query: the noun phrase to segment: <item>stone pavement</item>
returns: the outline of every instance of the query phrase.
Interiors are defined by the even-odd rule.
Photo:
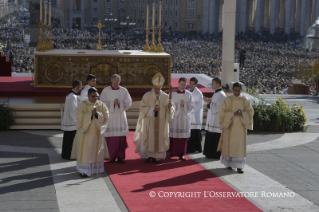
[[[6,132],[0,132],[0,212],[16,211],[124,211],[128,210],[107,175],[103,174],[91,178],[81,179],[75,171],[75,162],[63,160],[60,156],[62,140],[62,131],[41,131],[33,130],[23,131],[13,130]],[[287,97],[287,104],[302,102],[311,125],[306,133],[263,133],[249,132],[248,141],[247,165],[244,170],[244,174],[240,175],[233,171],[225,169],[218,160],[208,160],[201,154],[189,154],[193,159],[238,191],[247,192],[271,192],[295,192],[295,196],[291,198],[273,198],[266,197],[248,198],[264,211],[315,211],[319,211],[319,128],[319,112],[318,99],[305,96]],[[269,99],[275,101],[274,96],[268,96]],[[307,110],[313,110],[308,113]]]

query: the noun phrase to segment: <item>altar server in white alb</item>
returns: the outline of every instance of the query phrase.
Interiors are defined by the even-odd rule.
[[[128,146],[126,136],[130,135],[129,134],[129,129],[126,114],[126,110],[130,108],[132,104],[132,100],[130,95],[127,89],[119,86],[121,79],[120,75],[114,74],[111,78],[112,85],[103,89],[102,94],[101,92],[100,100],[105,103],[109,110],[109,120],[107,128],[104,134],[105,138],[108,148],[111,162],[116,162],[116,158],[118,163],[125,163],[125,151]]]
[[[82,89],[82,82],[78,80],[74,80],[72,84],[72,90],[67,94],[65,102],[63,119],[62,122],[62,130],[64,131],[63,136],[62,151],[61,155],[63,159],[71,160],[70,159],[73,143],[74,138],[77,130],[76,123],[77,123],[76,116],[76,112],[78,104],[82,101],[80,97],[76,94]]]
[[[206,124],[205,128],[206,132],[204,148],[204,152],[203,153],[207,158],[214,159],[220,159],[221,153],[220,151],[217,151],[217,147],[220,139],[221,133],[220,125],[219,121],[220,111],[224,102],[226,95],[222,89],[221,88],[221,82],[220,78],[214,78],[212,81],[212,87],[215,91],[212,98],[210,98],[204,97],[204,100],[207,104],[207,108],[208,108]]]
[[[108,150],[104,137],[104,132],[106,128],[108,122],[108,118],[109,114],[108,109],[104,103],[98,100],[97,91],[95,88],[90,88],[88,92],[88,99],[81,102],[77,109],[77,132],[74,141],[71,155],[71,159],[77,159],[76,167],[79,172],[81,177],[85,177],[90,176],[95,174],[99,174],[104,172],[104,158],[109,157]]]
[[[190,114],[191,124],[191,135],[188,141],[187,148],[187,153],[193,153],[197,151],[197,152],[201,153],[202,151],[202,144],[201,146],[202,139],[201,128],[202,130],[203,112],[203,95],[201,91],[197,88],[198,81],[197,78],[193,77],[190,79],[189,86],[189,91],[191,92],[193,99],[195,105],[193,110]]]
[[[190,136],[191,128],[191,118],[190,120],[191,113],[194,108],[195,104],[194,104],[191,92],[186,90],[187,79],[183,77],[179,79],[179,86],[176,92],[172,92],[172,100],[176,107],[175,111],[174,118],[170,123],[170,148],[169,152],[171,157],[177,156],[180,160],[184,161],[186,160],[183,156],[187,153],[187,142]]]
[[[159,71],[152,79],[153,86],[153,90],[144,94],[140,106],[140,111],[133,142],[136,146],[135,152],[139,154],[141,158],[145,158],[145,163],[149,163],[152,158],[152,163],[161,163],[161,160],[166,158],[166,153],[169,148],[169,122],[173,119],[175,110],[173,103],[170,102],[169,95],[162,91],[161,90],[163,83],[164,85],[165,79]]]
[[[96,76],[91,74],[90,73],[87,77],[87,84],[82,90],[80,96],[82,99],[82,101],[86,100],[88,97],[88,91],[91,87],[95,87],[96,85]],[[98,92],[97,95],[99,96]]]

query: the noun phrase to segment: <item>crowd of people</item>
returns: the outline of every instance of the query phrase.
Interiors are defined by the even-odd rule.
[[[316,60],[318,56],[317,50],[309,51],[304,48],[302,38],[296,33],[287,34],[279,33],[272,35],[266,31],[257,33],[251,31],[247,33],[236,33],[235,62],[240,62],[240,51],[245,48],[245,60],[239,73],[241,82],[249,88],[254,88],[260,93],[270,94],[275,93],[283,94],[287,92],[288,87],[292,86],[292,80],[301,80],[306,85],[313,89],[313,82],[311,77],[305,77],[299,69],[300,64],[310,64]],[[220,76],[222,68],[222,35],[213,35],[206,33],[198,34],[194,34],[187,32],[182,32],[162,31],[162,42],[165,52],[172,54],[172,73],[188,73],[205,74],[212,77]],[[34,68],[34,63],[33,56],[30,52],[28,42],[26,42],[25,35],[29,33],[29,28],[26,26],[21,27],[21,23],[25,21],[25,13],[15,13],[0,24],[0,44],[1,40],[4,46],[3,50],[5,55],[12,61],[12,72],[33,72]],[[88,49],[95,50],[98,38],[98,28],[82,29],[67,29],[55,26],[52,30],[52,41],[55,49]],[[106,29],[101,32],[102,45],[104,49],[109,50],[127,49],[134,50],[143,49],[145,37],[145,33],[133,30],[114,30]]]

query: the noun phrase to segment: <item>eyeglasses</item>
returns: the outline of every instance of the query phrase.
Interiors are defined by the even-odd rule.
[[[97,98],[99,96],[92,96],[92,98]]]

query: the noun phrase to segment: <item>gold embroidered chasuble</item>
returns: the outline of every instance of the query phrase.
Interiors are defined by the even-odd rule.
[[[246,153],[247,129],[253,130],[253,117],[254,111],[249,100],[245,97],[236,97],[230,96],[225,99],[222,107],[220,111],[220,127],[222,132],[218,146],[217,150],[222,152],[225,156],[241,158],[246,157]],[[242,116],[234,116],[233,113],[240,109],[242,112]]]
[[[148,152],[153,153],[165,153],[169,148],[169,123],[174,117],[175,108],[173,102],[171,109],[168,108],[169,100],[169,96],[161,90],[160,95],[156,96],[155,92],[152,90],[144,95],[141,102],[140,107],[140,111],[133,142],[136,144],[136,148],[135,152],[140,154],[141,158],[142,157],[148,158]],[[156,118],[153,111],[156,105],[158,105],[160,109]]]
[[[78,130],[74,139],[71,157],[71,159],[77,159],[78,162],[83,164],[103,162],[105,158],[109,157],[108,149],[103,134],[106,129],[108,121],[109,113],[107,106],[102,102],[98,100],[94,103],[90,103],[87,99],[86,101],[81,102],[77,109],[77,126]],[[92,111],[96,107],[97,111],[98,118],[94,117],[91,120]]]

